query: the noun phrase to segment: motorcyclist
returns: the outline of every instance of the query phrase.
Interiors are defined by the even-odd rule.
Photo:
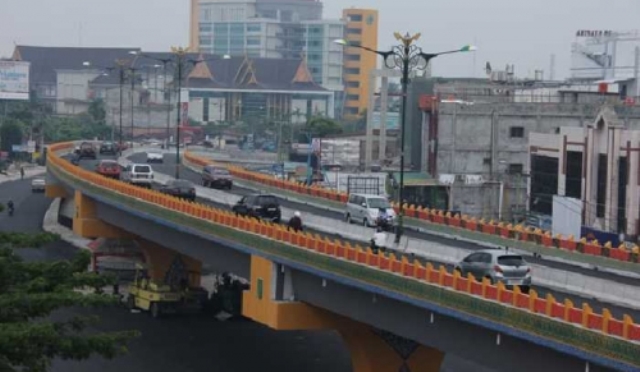
[[[14,204],[12,200],[9,200],[7,204],[9,215],[12,215],[14,211]]]
[[[299,211],[296,211],[293,217],[289,220],[288,227],[289,229],[293,229],[294,231],[295,232],[299,232],[303,230],[302,220],[301,219],[301,215]]]
[[[375,232],[371,240],[371,248],[374,254],[377,254],[379,250],[384,250],[385,248],[386,238],[387,238],[386,234],[381,227],[377,227]]]
[[[389,221],[389,215],[386,208],[379,208],[379,213],[377,221],[377,225],[380,227],[384,228],[388,225]]]

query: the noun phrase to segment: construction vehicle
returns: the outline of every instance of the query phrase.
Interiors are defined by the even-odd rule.
[[[186,271],[184,264],[180,258],[177,258],[172,265],[167,274],[163,283],[157,283],[152,281],[148,276],[146,269],[142,265],[137,265],[134,281],[129,288],[129,294],[127,300],[127,306],[131,309],[140,309],[145,311],[149,311],[152,317],[157,318],[164,314],[181,313],[191,311],[202,311],[208,298],[208,292],[204,289],[200,287],[189,287],[189,276],[197,273]]]

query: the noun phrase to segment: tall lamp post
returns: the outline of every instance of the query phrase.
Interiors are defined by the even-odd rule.
[[[444,54],[450,54],[477,50],[474,46],[468,45],[456,50],[447,51],[436,53],[424,53],[422,49],[415,44],[422,34],[418,33],[411,36],[408,32],[404,36],[396,32],[393,36],[401,43],[387,51],[380,51],[357,44],[350,43],[343,39],[335,40],[334,42],[343,46],[360,48],[379,55],[383,58],[385,66],[390,69],[400,69],[402,72],[402,81],[401,79],[402,93],[401,129],[400,168],[400,180],[398,198],[399,209],[397,229],[396,230],[395,242],[399,244],[403,233],[404,203],[404,180],[405,146],[405,134],[407,95],[409,80],[409,72],[414,69],[425,70],[428,66],[431,59]],[[381,130],[386,130],[386,128],[381,128]]]
[[[131,129],[131,149],[134,145],[134,138],[135,134],[134,129],[135,104],[135,92],[136,72],[138,69],[131,67],[127,69],[130,73],[131,93],[130,100],[131,98],[131,119],[130,123]]]

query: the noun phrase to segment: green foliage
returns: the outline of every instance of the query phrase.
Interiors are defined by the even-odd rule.
[[[22,143],[23,133],[23,125],[18,120],[12,119],[7,119],[0,127],[0,150],[3,151],[10,152],[13,145],[19,145]]]
[[[308,121],[306,127],[306,131],[310,132],[312,136],[318,138],[322,138],[333,135],[340,134],[344,131],[340,123],[328,118],[322,117],[315,117]]]
[[[14,253],[14,249],[29,247],[39,247],[58,238],[52,234],[34,234],[0,233],[0,371],[19,371],[42,372],[46,371],[54,358],[81,360],[96,354],[108,358],[113,358],[127,351],[126,345],[129,340],[138,336],[138,332],[87,332],[89,327],[99,322],[96,317],[75,317],[58,321],[47,320],[52,311],[67,307],[100,307],[118,304],[117,298],[99,293],[98,289],[115,283],[115,278],[86,272],[92,256],[86,251],[81,251],[72,261],[46,262],[26,262]]]
[[[90,104],[88,109],[88,113],[90,117],[94,124],[101,125],[106,125],[106,107],[104,101],[101,99],[94,99]]]

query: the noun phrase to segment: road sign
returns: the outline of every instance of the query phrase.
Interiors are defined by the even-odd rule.
[[[12,152],[24,152],[25,149],[24,146],[20,145],[12,145]]]
[[[35,151],[36,146],[36,142],[32,140],[31,140],[27,142],[27,152],[30,153],[34,153]]]

